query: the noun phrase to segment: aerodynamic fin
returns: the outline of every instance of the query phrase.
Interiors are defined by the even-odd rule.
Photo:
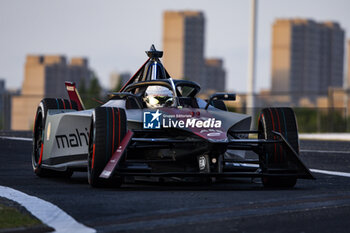
[[[121,142],[116,151],[115,151],[110,159],[102,172],[99,177],[102,178],[106,179],[110,178],[113,174],[114,171],[118,164],[126,149],[131,141],[133,134],[133,132],[129,130]]]
[[[66,81],[65,84],[69,97],[71,101],[75,101],[76,102],[78,106],[78,110],[84,110],[85,108],[85,107],[81,99],[77,89],[76,90],[76,86],[74,82],[70,82]]]

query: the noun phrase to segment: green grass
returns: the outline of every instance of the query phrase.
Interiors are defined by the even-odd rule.
[[[0,229],[10,228],[25,227],[29,227],[42,224],[41,223],[41,222],[27,213],[22,213],[18,210],[16,208],[10,207],[0,204]]]

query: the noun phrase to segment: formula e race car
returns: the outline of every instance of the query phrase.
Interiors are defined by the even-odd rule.
[[[172,179],[210,179],[230,177],[260,177],[265,187],[294,187],[298,178],[311,179],[315,178],[299,158],[299,143],[296,118],[292,108],[266,108],[262,110],[258,122],[258,130],[251,130],[251,116],[227,111],[224,101],[235,101],[236,95],[228,93],[215,93],[207,101],[196,97],[201,87],[193,81],[172,79],[160,61],[164,52],[155,50],[153,44],[150,50],[146,52],[149,58],[117,93],[113,93],[106,103],[94,109],[85,110],[74,83],[66,82],[66,87],[70,100],[49,98],[43,99],[38,106],[34,126],[32,164],[34,172],[40,177],[53,175],[70,177],[74,171],[87,171],[89,184],[94,187],[109,186],[120,186],[127,177],[168,177]],[[247,152],[257,155],[255,160],[246,156]]]

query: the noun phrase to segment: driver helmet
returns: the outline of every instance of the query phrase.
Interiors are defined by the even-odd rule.
[[[172,105],[173,101],[173,93],[167,88],[163,86],[149,86],[146,90],[144,100],[148,108],[155,108],[164,107]]]

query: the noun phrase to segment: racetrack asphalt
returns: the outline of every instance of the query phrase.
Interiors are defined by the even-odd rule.
[[[86,173],[75,173],[71,179],[40,178],[34,175],[31,166],[31,142],[25,141],[4,139],[0,139],[0,185],[7,186],[48,201],[56,205],[65,211],[79,222],[95,229],[99,232],[245,232],[349,232],[350,226],[349,216],[350,212],[350,178],[337,176],[314,173],[316,180],[299,180],[294,189],[266,189],[262,187],[259,179],[236,179],[229,182],[210,184],[203,184],[171,182],[162,183],[148,182],[124,185],[119,189],[93,189],[87,183]],[[322,141],[301,141],[301,158],[309,168],[350,173],[350,142]]]

